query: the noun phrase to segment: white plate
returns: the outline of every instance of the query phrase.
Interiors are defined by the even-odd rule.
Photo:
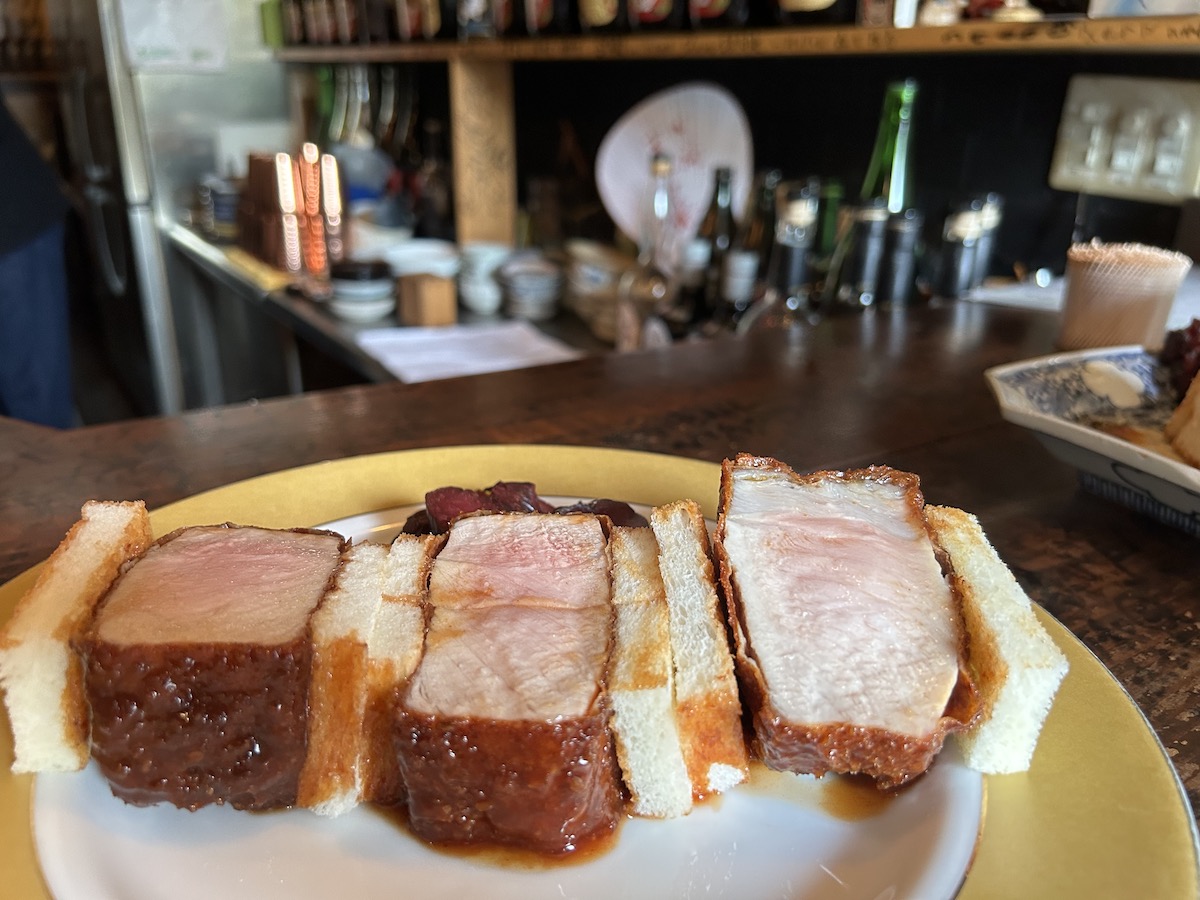
[[[1093,419],[1118,420],[1150,427],[1162,427],[1175,406],[1165,367],[1141,346],[1125,346],[1060,353],[991,368],[985,374],[1005,419],[1031,430],[1053,455],[1078,469],[1083,487],[1200,537],[1200,470],[1089,426]]]
[[[946,899],[955,895],[971,862],[982,821],[983,779],[961,764],[954,746],[947,746],[928,774],[864,818],[855,818],[842,803],[848,781],[780,775],[757,769],[751,782],[677,820],[628,819],[610,851],[579,864],[505,867],[487,858],[442,854],[417,841],[386,816],[363,806],[338,819],[324,819],[304,810],[257,814],[210,807],[192,813],[165,806],[137,809],[114,798],[94,764],[81,773],[38,776],[33,804],[34,834],[44,878],[56,900],[235,898],[419,897],[423,898],[648,898],[726,897],[747,900],[769,897]],[[351,517],[325,525],[355,539],[389,540],[413,508],[409,506]]]
[[[654,94],[627,111],[603,138],[596,156],[596,182],[603,203],[612,220],[635,243],[639,240],[643,215],[651,186],[650,163],[653,152],[665,152],[672,158],[671,199],[675,232],[672,248],[680,247],[695,233],[711,200],[714,183],[713,168],[726,165],[732,169],[733,211],[738,218],[742,213],[753,175],[753,147],[750,127],[744,111],[733,94],[718,85],[704,82],[689,82]]]

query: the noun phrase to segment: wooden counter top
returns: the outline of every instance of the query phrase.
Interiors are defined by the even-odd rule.
[[[145,499],[152,508],[221,484],[271,471],[327,459],[404,448],[486,443],[549,443],[627,448],[716,461],[739,450],[777,457],[800,470],[885,463],[919,473],[927,500],[973,511],[1030,595],[1076,634],[1118,678],[1149,718],[1188,788],[1194,811],[1200,806],[1200,654],[1196,652],[1200,604],[1200,546],[1195,539],[1079,490],[1073,470],[1053,460],[1029,434],[1002,421],[981,373],[989,366],[1050,352],[1056,321],[1048,315],[964,302],[943,307],[838,318],[787,332],[677,346],[662,352],[594,357],[550,367],[416,385],[382,384],[62,432],[0,419],[0,582],[47,557],[88,498]]]

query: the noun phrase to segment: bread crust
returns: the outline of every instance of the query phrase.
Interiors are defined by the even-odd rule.
[[[0,678],[14,734],[14,772],[71,771],[85,767],[89,756],[89,709],[86,696],[84,662],[73,646],[89,627],[97,607],[123,567],[146,550],[153,539],[149,519],[143,501],[89,501],[81,508],[81,515],[43,566],[33,587],[21,598],[0,634]],[[125,518],[116,532],[107,534],[109,524],[101,521],[112,515]]]

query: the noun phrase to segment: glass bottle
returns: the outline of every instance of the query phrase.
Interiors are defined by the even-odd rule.
[[[461,39],[484,38],[494,38],[504,32],[500,23],[506,11],[511,15],[511,5],[514,0],[456,0],[457,34]]]
[[[774,271],[771,275],[771,282],[778,292],[782,305],[791,312],[807,312],[810,306],[813,290],[812,250],[819,224],[820,182],[816,179],[781,182],[777,188],[775,205],[777,211],[772,250]]]
[[[688,10],[691,27],[697,30],[738,27],[745,26],[749,17],[749,0],[688,0]]]
[[[881,197],[885,198],[888,211],[896,215],[906,209],[911,191],[911,159],[909,151],[913,111],[917,93],[917,82],[911,78],[888,85],[874,147],[860,194],[860,199],[866,201]]]
[[[910,165],[911,122],[917,91],[917,82],[910,78],[887,85],[873,149],[860,192],[860,203],[848,213],[845,225],[841,227],[821,293],[821,308],[827,311],[837,308],[862,309],[875,303],[880,267],[883,258],[888,216],[906,211],[911,188]]]
[[[720,285],[725,259],[733,239],[734,221],[732,206],[732,170],[726,166],[720,166],[714,170],[712,195],[709,206],[697,232],[697,236],[704,239],[709,245],[710,255],[706,289],[706,301],[710,317],[720,313]]]
[[[779,25],[800,26],[854,24],[857,16],[857,0],[771,0],[776,21]]]
[[[746,313],[735,320],[738,334],[762,328],[786,328],[810,318],[816,289],[813,282],[814,271],[811,264],[819,223],[820,183],[817,178],[781,182],[777,188],[775,202],[776,214],[767,270]]]
[[[422,161],[417,173],[417,190],[418,196],[416,224],[414,233],[418,236],[454,240],[453,196],[449,165],[443,147],[444,131],[443,122],[436,120],[429,120],[424,123],[425,148]]]
[[[734,242],[734,249],[741,251],[755,253],[759,258],[758,275],[760,279],[765,276],[772,246],[776,217],[776,191],[782,180],[782,172],[776,168],[758,174],[752,195],[755,199],[754,206],[739,227]]]
[[[457,0],[395,0],[397,28],[401,41],[448,39],[455,37],[457,30]]]
[[[525,33],[530,36],[556,34],[568,34],[573,30],[576,19],[571,0],[523,0]]]
[[[654,154],[651,160],[651,186],[640,229],[638,264],[623,274],[618,287],[617,314],[617,350],[629,350],[641,346],[643,328],[650,319],[662,322],[662,315],[673,316],[677,292],[668,255],[671,239],[671,214],[670,181],[672,166],[671,158],[661,152]]]
[[[635,31],[679,31],[684,29],[687,18],[687,0],[631,0],[631,23]]]
[[[617,34],[629,32],[632,28],[630,12],[630,0],[579,0],[578,9],[578,18],[581,31],[586,34]]]

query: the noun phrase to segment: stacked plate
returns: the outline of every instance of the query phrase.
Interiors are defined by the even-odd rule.
[[[330,285],[332,292],[328,302],[331,311],[340,318],[353,322],[370,322],[386,316],[395,309],[396,301],[395,282],[389,265],[385,261],[371,260],[367,261],[345,261],[334,264],[330,272]]]
[[[515,255],[499,269],[498,277],[503,290],[505,301],[505,312],[512,317],[536,321],[550,319],[556,314],[564,280],[561,267],[537,252]]]

